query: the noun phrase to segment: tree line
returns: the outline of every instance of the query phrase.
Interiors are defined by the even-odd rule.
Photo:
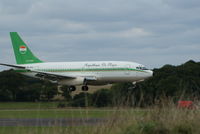
[[[76,106],[80,107],[89,106],[99,107],[114,106],[142,106],[151,105],[157,103],[163,99],[168,99],[170,98],[176,101],[180,99],[198,99],[200,92],[200,62],[196,62],[191,60],[179,66],[166,65],[162,67],[157,69],[153,69],[154,73],[154,76],[148,79],[143,82],[137,83],[135,88],[131,83],[121,83],[115,84],[109,89],[102,89],[92,93],[83,92],[74,96],[66,89],[67,87],[65,86],[61,88],[62,93],[59,93],[57,89],[57,85],[51,83],[47,81],[40,81],[40,80],[24,76],[20,74],[16,73],[12,70],[0,72],[0,101],[52,101],[53,96],[60,94],[66,99],[62,103],[66,106]]]

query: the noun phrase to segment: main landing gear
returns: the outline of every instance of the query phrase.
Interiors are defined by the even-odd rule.
[[[71,92],[76,90],[76,87],[74,86],[70,86],[69,85],[68,90]]]
[[[76,87],[74,86],[70,86],[69,85],[68,90],[71,92],[76,90]],[[81,90],[82,88],[82,91],[88,91],[88,89],[89,89],[87,85],[83,85],[85,86],[82,86]]]
[[[88,89],[89,89],[87,85],[83,85],[85,86],[82,86],[82,91],[88,91]]]

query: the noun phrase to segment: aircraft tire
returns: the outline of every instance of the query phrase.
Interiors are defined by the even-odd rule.
[[[88,86],[82,86],[82,91],[88,91],[89,87],[88,89]]]
[[[69,86],[68,90],[71,92],[76,90],[76,87],[74,86]]]

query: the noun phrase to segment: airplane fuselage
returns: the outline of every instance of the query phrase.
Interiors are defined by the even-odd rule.
[[[147,70],[143,65],[133,62],[115,61],[89,61],[85,62],[52,62],[40,63],[28,64],[20,65],[26,67],[26,69],[17,69],[16,71],[28,76],[34,77],[38,78],[37,77],[36,73],[27,71],[29,70],[33,70],[50,73],[66,76],[70,76],[78,78],[71,81],[63,79],[56,81],[56,82],[61,85],[82,85],[84,81],[82,78],[95,79],[95,81],[88,81],[87,84],[92,85],[98,85],[114,83],[121,82],[134,82],[143,80],[149,77],[151,77],[153,72],[151,70]]]

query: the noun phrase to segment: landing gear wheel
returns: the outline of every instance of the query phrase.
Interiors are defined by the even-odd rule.
[[[137,86],[137,82],[132,82],[132,86],[133,84],[132,89],[135,89]]]
[[[88,91],[89,87],[88,89],[88,86],[82,86],[82,91]]]
[[[74,86],[69,86],[68,89],[70,92],[73,91],[77,90],[76,89],[76,87]]]

